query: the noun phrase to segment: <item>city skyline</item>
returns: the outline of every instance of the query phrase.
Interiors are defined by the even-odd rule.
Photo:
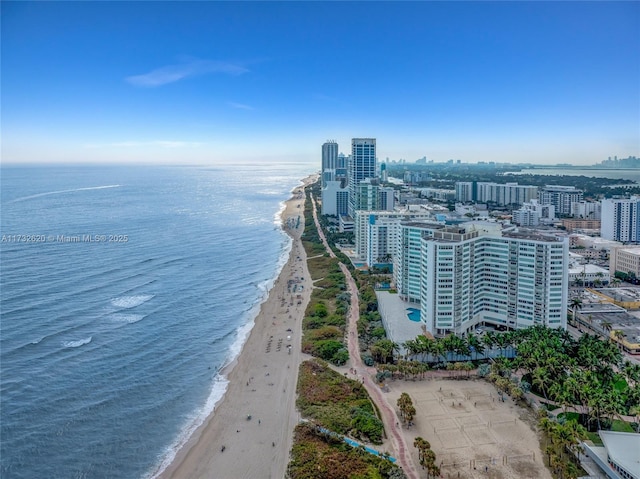
[[[423,157],[433,161],[496,162],[591,165],[611,157],[637,156],[640,151],[640,8],[639,2],[286,2],[2,2],[2,163],[97,163],[196,164],[282,162],[319,163],[321,143],[335,138],[342,153],[348,154],[352,137],[376,137],[378,159],[414,161]]]

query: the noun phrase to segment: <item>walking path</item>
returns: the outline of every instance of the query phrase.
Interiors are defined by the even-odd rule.
[[[365,366],[361,359],[358,338],[357,325],[359,318],[359,304],[358,289],[350,272],[344,264],[340,263],[339,265],[346,279],[351,299],[349,318],[347,328],[348,348],[351,366],[359,372],[364,371],[363,380],[363,385],[380,411],[385,430],[390,432],[391,444],[398,462],[408,479],[419,479],[419,475],[416,469],[402,434],[395,425],[399,423],[393,407],[382,393],[382,391],[370,378],[376,374],[375,368]],[[320,239],[332,258],[337,258],[328,244],[318,221],[315,199],[311,195],[313,216]]]

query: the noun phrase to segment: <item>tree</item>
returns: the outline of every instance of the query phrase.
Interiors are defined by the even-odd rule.
[[[468,334],[466,338],[467,346],[470,351],[475,353],[475,359],[478,360],[478,354],[484,354],[484,347],[481,341],[476,334]]]
[[[386,339],[381,339],[373,344],[370,349],[372,355],[376,361],[380,363],[384,363],[393,362],[394,351],[398,350],[398,345],[390,340]]]
[[[412,401],[410,397],[407,393],[403,392],[399,398],[397,402],[403,422],[407,423],[411,421],[415,415],[416,411],[415,407],[413,406]]]
[[[618,343],[620,348],[621,351],[624,347],[623,342],[624,338],[625,340],[625,333],[621,330],[616,330],[612,333]]]
[[[431,447],[429,442],[421,437],[417,436],[414,441],[414,445],[418,450],[419,462],[423,469],[427,469],[428,477],[437,477],[440,473],[440,471],[436,464],[436,457],[435,452],[431,450]]]
[[[576,314],[577,310],[582,308],[582,302],[580,298],[576,297],[572,299],[570,304],[572,309],[572,319],[575,324],[577,322],[577,318]]]

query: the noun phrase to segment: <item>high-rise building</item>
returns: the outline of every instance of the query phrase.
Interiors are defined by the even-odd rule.
[[[352,138],[352,153],[349,159],[348,166],[349,204],[349,215],[353,217],[357,208],[356,201],[357,185],[362,181],[368,178],[377,178],[376,151],[376,139],[372,138]]]
[[[628,199],[604,199],[601,203],[601,238],[623,242],[629,242],[633,243],[640,242],[640,196],[633,196]]]
[[[542,223],[546,223],[548,224],[555,220],[555,209],[554,205],[550,204],[541,205],[536,199],[532,199],[530,202],[523,204],[520,209],[513,211],[512,216],[513,223],[522,226],[533,227],[538,226]]]
[[[332,181],[336,179],[336,170],[338,167],[338,144],[334,141],[327,141],[322,146],[322,166],[321,164],[322,172],[322,187],[326,186],[326,181]],[[326,170],[331,172],[328,177],[325,174]]]
[[[477,200],[477,186],[475,182],[455,182],[455,197],[456,201],[464,203],[475,201]]]
[[[348,189],[342,186],[342,181],[328,181],[325,186],[321,191],[322,204],[321,213],[323,215],[344,216],[348,215]]]
[[[554,206],[556,214],[563,215],[570,215],[572,210],[572,203],[583,201],[583,191],[577,189],[573,186],[547,185],[539,191],[539,200],[541,205],[550,204]]]
[[[593,202],[587,201],[580,201],[578,202],[572,202],[571,207],[571,213],[575,218],[580,219],[601,220],[601,203],[598,201]]]
[[[566,328],[567,293],[568,289],[568,242],[566,238],[547,237],[532,233],[502,233],[497,224],[475,222],[454,227],[436,227],[405,225],[401,227],[394,272],[399,294],[408,300],[420,302],[421,318],[427,331],[435,335],[458,334],[464,333],[483,323],[516,329],[539,325],[555,328]],[[416,299],[418,280],[418,273],[420,297]]]
[[[502,206],[507,205],[521,205],[533,199],[537,198],[538,190],[537,186],[527,185],[519,185],[516,183],[501,184],[489,182],[456,182],[455,187],[455,200],[461,202],[469,202],[473,201],[483,203],[492,202]]]
[[[442,228],[443,224],[428,223],[424,221],[408,221],[400,224],[398,235],[398,243],[394,257],[394,266],[393,270],[394,280],[399,297],[404,301],[420,303],[421,281],[421,241],[423,237],[433,237],[433,231]]]
[[[394,211],[372,210],[356,210],[354,221],[354,232],[357,257],[371,266],[381,262],[379,258],[395,255],[397,245],[395,239],[398,234],[400,223],[406,221],[433,220],[432,214],[425,210],[414,210],[406,209]]]
[[[485,182],[477,182],[477,196],[476,201],[483,203],[490,202],[503,206],[508,205],[521,205],[537,197],[538,189],[536,186],[526,185],[521,185],[514,183],[501,184]]]
[[[482,236],[463,229],[457,232],[451,231],[434,232],[433,239],[423,240],[422,267],[421,308],[427,329],[434,334],[461,333],[482,322],[514,328],[522,328],[539,324],[551,327],[565,327],[567,296],[567,277],[564,267],[567,261],[568,243],[532,237],[502,237]]]

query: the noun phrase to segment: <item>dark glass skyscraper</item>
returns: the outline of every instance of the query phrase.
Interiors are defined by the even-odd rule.
[[[355,210],[357,186],[359,182],[367,178],[376,178],[377,173],[376,156],[376,139],[372,138],[352,138],[352,153],[349,160],[348,169],[349,201],[349,215],[353,218]]]

